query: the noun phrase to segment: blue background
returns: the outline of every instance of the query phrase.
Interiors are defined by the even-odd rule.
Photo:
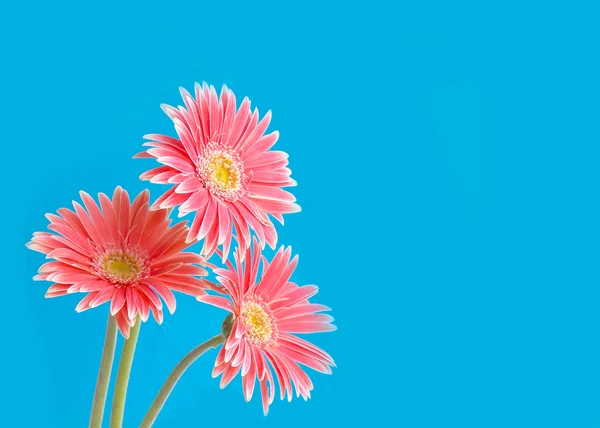
[[[275,402],[265,419],[258,398],[245,404],[238,379],[222,392],[210,373],[216,351],[198,361],[181,380],[155,427],[209,426],[220,421],[248,426],[318,427],[361,424],[414,427],[600,427],[599,269],[599,150],[600,86],[598,10],[589,2],[500,2],[496,5],[460,2],[419,2],[418,6],[393,6],[380,2],[226,2],[179,2],[126,4],[22,1],[0,5],[0,95],[4,206],[2,211],[3,237],[1,426],[80,428],[86,426],[102,346],[107,306],[76,315],[76,296],[44,300],[47,284],[30,281],[44,257],[23,247],[33,232],[46,229],[44,214],[70,204],[79,190],[111,192],[118,183],[135,195],[148,185],[137,177],[155,162],[131,159],[146,133],[175,134],[159,103],[179,104],[178,87],[204,80],[219,87],[226,82],[239,97],[249,96],[262,113],[273,109],[272,128],[282,132],[277,148],[289,152],[301,213],[288,216],[279,238],[302,256],[294,280],[322,287],[316,301],[332,306],[339,331],[309,337],[332,354],[338,365],[332,377],[311,372],[316,387],[311,401]],[[217,332],[224,312],[180,295],[177,312],[162,325],[143,324],[128,396],[124,425],[136,427],[170,369],[189,349]],[[154,200],[167,187],[151,186]]]

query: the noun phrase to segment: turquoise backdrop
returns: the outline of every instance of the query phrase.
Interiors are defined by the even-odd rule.
[[[119,184],[135,195],[149,185],[137,177],[155,162],[130,159],[140,149],[144,133],[175,134],[159,104],[180,104],[178,86],[192,88],[195,80],[231,87],[239,98],[248,95],[261,112],[274,111],[270,129],[282,133],[277,148],[288,152],[302,213],[286,216],[286,226],[278,228],[281,244],[291,244],[301,259],[293,280],[301,284],[318,284],[322,290],[315,300],[332,307],[339,331],[309,337],[333,355],[338,366],[331,377],[311,372],[315,387],[311,401],[275,402],[265,419],[259,401],[244,402],[239,378],[223,391],[210,375],[216,352],[208,353],[183,376],[155,427],[261,426],[266,427],[596,427],[600,426],[599,160],[600,124],[599,10],[596,2],[447,2],[317,1],[287,2],[98,2],[32,1],[4,2],[0,8],[0,119],[3,160],[2,339],[0,397],[0,427],[80,428],[87,426],[108,307],[75,314],[76,295],[47,301],[43,296],[48,284],[31,281],[44,257],[23,247],[34,231],[46,230],[44,214],[69,205],[81,190],[110,192]],[[225,313],[180,295],[177,312],[161,325],[143,324],[126,406],[125,427],[136,427],[168,372],[188,350],[216,333]],[[167,188],[150,185],[153,200]]]

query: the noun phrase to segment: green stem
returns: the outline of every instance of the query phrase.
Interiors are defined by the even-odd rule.
[[[131,328],[129,338],[125,341],[121,355],[114,393],[110,424],[110,428],[122,428],[125,403],[130,374],[141,323],[139,315],[136,319],[135,325]]]
[[[139,428],[150,428],[153,424],[179,379],[190,365],[203,354],[208,350],[216,347],[224,342],[224,336],[220,334],[198,346],[191,351],[178,363],[169,376],[160,390],[143,420]]]
[[[101,360],[92,406],[90,417],[89,428],[101,428],[107,394],[114,357],[117,333],[117,325],[114,317],[109,314]]]

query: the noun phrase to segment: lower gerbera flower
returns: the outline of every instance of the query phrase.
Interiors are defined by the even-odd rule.
[[[118,186],[111,201],[103,192],[99,194],[101,210],[93,199],[85,192],[80,192],[85,209],[77,202],[73,202],[75,211],[64,208],[58,210],[59,215],[47,214],[50,224],[48,228],[57,233],[36,232],[26,247],[46,254],[48,259],[55,259],[42,265],[34,279],[55,282],[46,292],[46,297],[55,297],[77,292],[86,293],[75,309],[78,313],[110,301],[110,313],[114,315],[120,331],[126,339],[139,314],[142,321],[146,321],[151,311],[158,324],[163,323],[162,298],[171,314],[175,311],[176,303],[172,290],[196,296],[204,292],[205,281],[194,277],[207,275],[206,270],[196,265],[204,263],[203,257],[193,253],[181,252],[192,244],[185,241],[189,228],[183,222],[171,227],[167,210],[149,211],[149,191],[141,192],[131,204],[127,192]]]
[[[255,239],[253,253],[247,248],[243,263],[238,252],[234,254],[236,266],[227,261],[227,269],[214,269],[218,279],[231,299],[219,296],[204,295],[197,297],[200,301],[220,307],[232,313],[234,321],[225,343],[218,354],[213,371],[213,377],[222,375],[220,386],[224,388],[241,370],[244,397],[249,401],[252,397],[256,379],[260,385],[264,415],[275,396],[271,365],[279,382],[282,400],[286,395],[291,401],[293,385],[297,395],[307,400],[313,387],[312,382],[299,364],[306,366],[323,373],[330,374],[334,361],[325,351],[292,334],[334,331],[336,327],[331,324],[333,317],[318,312],[331,310],[325,306],[311,303],[307,300],[318,292],[317,286],[299,286],[289,281],[297,263],[297,256],[290,261],[291,248],[280,248],[269,264],[263,256],[262,277],[257,281],[261,256],[260,247]]]

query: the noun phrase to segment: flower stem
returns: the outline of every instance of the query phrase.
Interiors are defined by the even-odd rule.
[[[114,357],[117,333],[117,325],[114,317],[109,314],[106,332],[98,376],[92,406],[90,417],[89,428],[101,428],[107,394]]]
[[[110,424],[110,428],[122,428],[124,410],[129,379],[141,322],[139,315],[136,319],[135,325],[131,328],[129,338],[125,341],[121,355],[114,393]]]
[[[150,428],[153,424],[179,379],[191,364],[209,349],[214,348],[223,343],[224,339],[223,335],[219,334],[198,346],[188,353],[175,367],[163,385],[144,418],[139,428]]]

